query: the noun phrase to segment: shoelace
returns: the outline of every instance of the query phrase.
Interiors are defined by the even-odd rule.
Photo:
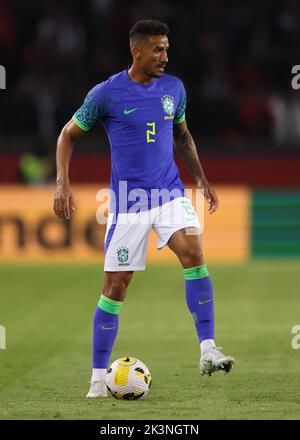
[[[224,353],[221,351],[223,347],[211,347],[210,351],[211,350],[213,350],[216,356],[220,358],[223,357],[225,357]]]
[[[102,387],[104,387],[106,385],[104,380],[102,379],[95,381],[91,381],[90,383],[91,389],[97,388],[101,386]]]

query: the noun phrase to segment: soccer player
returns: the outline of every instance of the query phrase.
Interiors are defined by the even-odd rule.
[[[232,357],[225,355],[214,343],[214,320],[213,287],[203,256],[199,221],[190,200],[186,197],[174,158],[173,146],[194,177],[197,187],[203,189],[211,214],[218,209],[218,198],[205,176],[199,160],[193,138],[188,129],[185,115],[186,93],[182,80],[164,73],[168,60],[168,25],[156,20],[145,20],[136,22],[129,33],[130,48],[133,60],[131,67],[110,77],[90,90],[83,103],[63,129],[58,139],[57,150],[57,185],[54,202],[54,210],[59,219],[69,219],[74,209],[68,174],[68,170],[74,141],[91,127],[100,117],[110,140],[112,168],[110,187],[114,191],[116,203],[111,204],[106,230],[105,243],[104,284],[102,294],[95,311],[93,327],[93,366],[90,389],[86,397],[107,397],[105,382],[106,371],[118,329],[118,317],[134,271],[145,269],[146,250],[149,233],[152,227],[158,235],[158,248],[168,246],[177,256],[182,266],[185,280],[186,302],[194,320],[201,351],[200,372],[207,375],[219,370],[229,372],[235,362]]]

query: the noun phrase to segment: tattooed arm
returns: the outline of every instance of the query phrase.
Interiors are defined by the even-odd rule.
[[[189,131],[185,119],[184,121],[174,126],[174,144],[175,150],[178,155],[182,160],[193,176],[196,182],[197,188],[204,189],[204,195],[209,204],[209,209],[210,215],[217,210],[219,203],[216,193],[207,180],[200,162],[197,151],[195,143],[191,134]]]

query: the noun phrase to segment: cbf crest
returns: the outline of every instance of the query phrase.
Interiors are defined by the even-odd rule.
[[[161,99],[161,104],[162,102],[163,109],[166,114],[164,117],[165,120],[172,119],[174,118],[174,110],[175,106],[174,104],[174,100],[173,96],[169,95],[164,95]]]
[[[129,252],[128,248],[124,247],[122,247],[117,249],[117,254],[119,263],[119,267],[121,265],[129,265],[128,261],[129,257]]]

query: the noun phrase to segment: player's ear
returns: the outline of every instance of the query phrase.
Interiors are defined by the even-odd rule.
[[[135,60],[139,61],[141,60],[141,52],[139,48],[135,46],[131,48],[131,52],[133,59],[137,59]]]

